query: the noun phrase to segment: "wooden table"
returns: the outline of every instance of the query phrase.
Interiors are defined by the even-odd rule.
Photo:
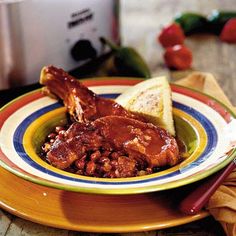
[[[147,0],[143,1],[139,0],[128,0],[130,1],[121,0],[121,29],[123,44],[131,45],[137,49],[144,57],[147,61],[152,71],[153,75],[168,75],[171,81],[175,81],[193,71],[190,70],[182,72],[171,72],[164,66],[162,56],[163,50],[160,45],[156,42],[156,38],[162,26],[167,23],[172,21],[173,17],[177,12],[188,11],[193,11],[200,12],[207,15],[212,9],[236,9],[236,0],[211,0],[207,1],[201,0],[190,0],[186,1],[182,0]],[[199,35],[187,38],[186,45],[192,49],[194,58],[193,70],[209,72],[213,74],[225,93],[233,104],[236,104],[236,96],[234,96],[236,89],[236,83],[234,82],[236,69],[236,45],[230,45],[220,42],[217,37],[208,35]],[[74,232],[40,225],[19,218],[4,211],[0,210],[0,236],[25,235],[41,235],[45,236],[62,235],[81,235],[85,236],[89,235],[93,236],[101,234]],[[177,227],[170,229],[140,233],[118,234],[121,235],[133,235],[135,236],[148,235],[152,236],[157,235],[175,235],[175,233],[179,235],[209,235],[213,236],[220,235],[224,235],[218,223],[211,218],[207,218],[200,221]],[[213,227],[205,227],[210,224]],[[203,234],[199,234],[201,228]]]

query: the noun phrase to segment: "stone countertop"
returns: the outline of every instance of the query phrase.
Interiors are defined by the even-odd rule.
[[[236,104],[236,96],[234,96],[236,89],[236,84],[234,80],[236,68],[236,45],[231,45],[221,42],[216,36],[204,35],[190,36],[186,41],[186,45],[193,50],[194,61],[192,70],[177,72],[169,71],[164,65],[162,57],[163,50],[156,40],[162,26],[172,21],[174,16],[179,12],[189,11],[200,12],[204,14],[209,14],[212,9],[236,10],[236,0],[211,0],[207,1],[201,0],[167,0],[147,0],[143,1],[139,0],[121,0],[121,27],[122,43],[125,45],[131,45],[137,49],[144,57],[147,61],[151,69],[153,76],[165,75],[169,76],[171,82],[186,75],[194,70],[208,72],[212,73],[226,94],[234,105]],[[102,234],[75,232],[44,226],[21,219],[0,209],[0,236],[14,236],[20,235],[29,236],[40,235],[44,236],[65,235],[69,235],[94,236]],[[170,229],[140,233],[114,234],[108,234],[110,235],[142,236],[167,235],[201,235],[211,236],[224,235],[221,230],[219,224],[210,217],[200,221]],[[200,227],[205,231],[200,233]],[[206,227],[206,225],[211,225],[214,227]],[[191,230],[192,234],[189,233]]]

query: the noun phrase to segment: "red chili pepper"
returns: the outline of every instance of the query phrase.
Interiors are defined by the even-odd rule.
[[[163,29],[158,38],[159,41],[164,48],[172,46],[179,44],[183,44],[185,39],[185,36],[183,31],[181,27],[176,23],[172,23],[172,24],[164,28]]]
[[[224,27],[223,28],[220,35],[220,39],[223,41],[230,43],[236,43],[236,18],[231,18],[233,19],[228,20]]]
[[[192,63],[192,52],[186,46],[182,45],[174,45],[176,46],[166,48],[164,55],[165,62],[168,67],[171,68],[179,70],[184,70],[190,68]]]

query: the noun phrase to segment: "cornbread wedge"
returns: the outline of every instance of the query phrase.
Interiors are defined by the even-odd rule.
[[[130,88],[118,97],[117,97],[115,101],[130,111],[145,117],[149,122],[161,127],[167,130],[171,135],[175,136],[175,131],[172,110],[172,104],[171,89],[167,80],[165,76],[159,77],[146,80],[135,85]]]

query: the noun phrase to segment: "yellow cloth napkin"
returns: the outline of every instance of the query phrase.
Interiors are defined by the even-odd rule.
[[[236,168],[227,178],[224,182],[211,197],[206,207],[215,219],[220,222],[225,231],[228,236],[236,236]],[[209,73],[194,72],[185,78],[175,82],[178,84],[193,88],[208,94],[219,99],[228,106],[232,106],[232,105],[212,75]]]
[[[227,179],[217,190],[210,199],[208,203],[207,208],[216,220],[220,222],[225,231],[227,235],[228,236],[236,236],[236,169]]]

